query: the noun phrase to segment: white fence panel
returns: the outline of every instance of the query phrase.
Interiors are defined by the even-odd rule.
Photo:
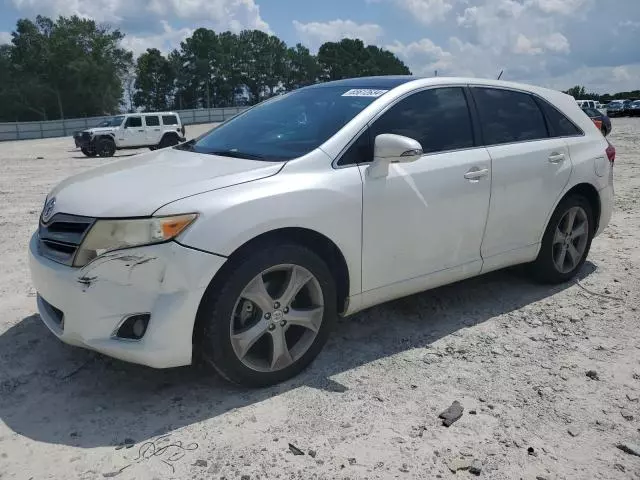
[[[74,132],[97,126],[101,121],[112,117],[89,117],[50,121],[30,122],[0,123],[0,141],[47,138],[71,136]],[[189,125],[205,123],[221,122],[233,117],[246,109],[246,107],[233,107],[229,108],[195,109],[177,111],[184,125]]]

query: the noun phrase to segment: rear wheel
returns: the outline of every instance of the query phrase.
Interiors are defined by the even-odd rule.
[[[605,138],[608,134],[607,130],[605,126],[602,126],[601,131],[604,137],[605,135]]]
[[[179,140],[177,136],[175,135],[166,135],[161,139],[160,143],[157,148],[161,149],[166,148],[177,145],[179,144]]]
[[[334,281],[326,264],[313,252],[302,246],[294,244],[273,244],[246,256],[234,265],[219,288],[210,288],[206,293],[198,313],[200,350],[205,360],[227,379],[235,383],[252,387],[265,386],[281,382],[297,374],[313,361],[324,346],[336,317],[336,294]]]
[[[115,143],[112,139],[108,138],[102,138],[97,141],[96,148],[97,154],[101,157],[112,157],[116,151],[116,147]]]
[[[546,283],[561,283],[573,278],[585,262],[588,255],[595,230],[595,225],[592,208],[588,200],[582,196],[577,195],[568,197],[561,202],[552,216],[545,232],[538,257],[532,265],[533,274],[540,280]]]

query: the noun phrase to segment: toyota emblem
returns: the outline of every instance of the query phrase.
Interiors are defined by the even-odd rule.
[[[54,212],[56,202],[56,198],[54,197],[46,201],[42,214],[42,219],[44,223],[48,222],[51,218]]]

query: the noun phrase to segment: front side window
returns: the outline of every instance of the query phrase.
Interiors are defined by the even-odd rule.
[[[158,116],[145,116],[145,122],[147,126],[158,126],[160,125],[160,121]]]
[[[184,144],[178,148],[208,154],[268,161],[285,161],[305,155],[318,147],[334,135],[361,111],[386,92],[386,90],[366,88],[355,88],[340,86],[321,86],[297,90],[285,95],[275,97],[254,107],[226,122],[195,141]]]
[[[381,116],[373,125],[371,131],[371,138],[373,142],[377,135],[387,133],[401,135],[415,139],[421,144],[424,153],[432,153],[474,147],[474,138],[470,115],[463,89],[459,87],[443,87],[426,90],[413,94],[397,103]]]
[[[129,117],[126,122],[125,127],[129,128],[133,128],[142,127],[142,118],[140,117]]]
[[[478,108],[485,145],[493,145],[534,140],[548,138],[548,133],[543,114],[531,95],[525,93],[502,89],[479,87],[473,87],[472,92]]]

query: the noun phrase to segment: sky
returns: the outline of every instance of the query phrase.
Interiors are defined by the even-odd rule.
[[[260,0],[0,0],[0,43],[10,42],[17,18],[33,18],[38,14],[54,17],[75,14],[117,27],[126,34],[123,44],[137,54],[152,46],[167,53],[197,28],[206,27],[217,31],[251,29],[258,29],[277,35],[289,45],[302,43],[315,52],[322,43],[347,37],[361,39],[367,44],[374,44],[390,50],[406,63],[415,75],[430,76],[434,74],[494,78],[504,69],[503,79],[535,84],[563,90],[575,85],[583,85],[590,91],[601,93],[640,89],[640,0]]]

